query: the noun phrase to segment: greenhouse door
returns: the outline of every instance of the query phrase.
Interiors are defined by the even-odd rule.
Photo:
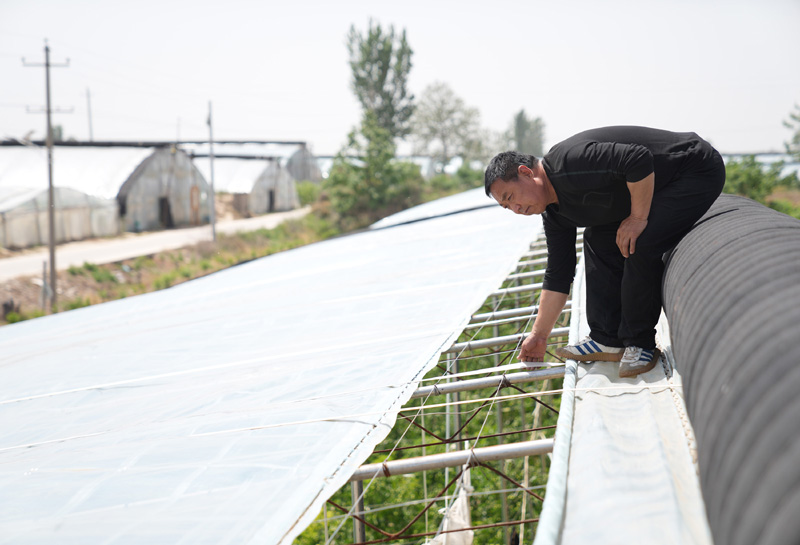
[[[162,228],[168,229],[174,227],[174,223],[168,197],[159,197],[159,217]]]
[[[271,212],[270,213],[275,211],[275,190],[271,188],[268,192],[267,212]]]

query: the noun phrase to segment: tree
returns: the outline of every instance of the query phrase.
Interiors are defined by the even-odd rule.
[[[409,132],[408,124],[413,111],[413,95],[407,91],[407,80],[412,65],[411,60],[413,52],[407,42],[405,30],[396,35],[393,25],[385,32],[380,25],[370,20],[368,30],[365,37],[352,25],[347,37],[349,61],[353,76],[352,86],[357,98],[365,110],[373,112],[379,126],[388,131],[392,138],[404,138]]]
[[[528,118],[523,108],[514,117],[506,136],[507,141],[510,147],[518,152],[533,155],[537,157],[542,157],[544,150],[544,123],[541,118]]]
[[[800,105],[795,104],[795,111],[790,113],[790,120],[785,120],[783,125],[794,131],[790,142],[785,143],[786,147],[787,153],[791,154],[800,160]]]
[[[774,163],[767,169],[756,161],[755,156],[751,155],[736,161],[730,161],[726,166],[726,181],[723,191],[726,193],[742,195],[763,204],[768,204],[768,198],[777,188],[800,188],[796,174],[785,176],[780,175],[784,165],[781,161]]]
[[[465,102],[445,83],[435,82],[423,91],[412,120],[412,134],[415,141],[415,153],[427,153],[438,161],[440,172],[455,156],[461,156],[465,161],[472,158],[479,158],[483,152],[483,144],[480,137],[480,115],[477,109],[466,106]]]
[[[348,146],[340,152],[335,160],[329,176],[323,185],[333,209],[338,215],[337,222],[340,228],[345,231],[365,226],[385,216],[421,203],[422,179],[418,165],[394,161],[395,145],[389,131],[382,127],[373,111],[367,110],[359,130],[350,132]]]

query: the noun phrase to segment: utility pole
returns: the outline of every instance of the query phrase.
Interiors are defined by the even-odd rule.
[[[215,209],[214,169],[213,133],[212,118],[212,102],[209,100],[207,125],[209,126],[209,149],[210,171],[210,189],[211,193],[210,198],[210,219],[212,234],[212,240],[216,242]]]
[[[53,138],[51,118],[53,111],[51,107],[50,78],[50,67],[69,67],[69,58],[62,64],[51,64],[49,47],[45,39],[45,64],[26,63],[23,57],[22,62],[25,67],[45,67],[46,83],[46,111],[47,129],[46,144],[48,152],[48,223],[49,233],[48,240],[50,264],[50,287],[51,291],[50,302],[50,313],[55,312],[57,295],[55,249],[56,242],[55,237],[55,210],[53,180]]]
[[[90,91],[88,87],[86,91],[87,99],[88,125],[89,125],[89,142],[93,141],[93,128],[92,121],[91,102]]]

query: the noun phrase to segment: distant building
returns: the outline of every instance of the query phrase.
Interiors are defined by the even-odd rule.
[[[323,178],[315,159],[303,145],[295,144],[257,143],[214,143],[214,191],[234,194],[234,207],[241,214],[250,216],[298,208],[300,204],[295,182],[307,180],[319,181]],[[196,166],[207,180],[211,180],[211,164],[208,144],[182,144],[181,148],[191,155]]]
[[[126,231],[140,232],[178,227],[194,226],[210,223],[210,188],[208,183],[183,150],[172,147],[155,149],[146,159],[141,162],[120,187],[117,196],[121,216]]]
[[[103,145],[65,143],[53,146],[53,156],[56,239],[58,243],[97,237],[115,236],[124,231],[142,231],[203,224],[210,222],[209,185],[184,152],[173,147],[156,148],[143,146]],[[5,142],[0,147],[0,244],[8,248],[22,248],[48,243],[48,167],[47,150],[40,145],[15,145]]]
[[[58,243],[97,237],[116,236],[122,231],[116,197],[119,188],[131,173],[153,150],[144,148],[117,148],[95,149],[55,146],[53,150],[55,215],[55,236]],[[0,146],[0,244],[7,248],[19,249],[48,243],[48,158],[46,149],[38,146],[5,146]]]

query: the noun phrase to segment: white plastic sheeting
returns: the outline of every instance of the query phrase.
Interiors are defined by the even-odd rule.
[[[469,468],[465,467],[462,475],[459,481],[454,501],[447,507],[439,511],[445,516],[439,528],[440,533],[426,544],[428,545],[472,545],[474,536],[474,530],[463,530],[472,527],[469,497],[474,490],[471,485],[471,474]]]
[[[56,241],[61,242],[118,235],[121,230],[116,196],[120,187],[136,168],[154,150],[146,148],[85,148],[66,146],[55,146],[53,150],[53,178],[56,213],[55,218]],[[0,245],[10,248],[22,248],[48,243],[48,157],[46,148],[27,146],[0,146]]]
[[[214,169],[214,188],[216,192],[239,193],[250,193],[256,181],[268,166],[269,161],[264,160],[229,158],[215,158],[213,163]],[[206,157],[193,158],[194,164],[206,180],[211,184],[211,159]]]
[[[107,148],[91,147],[59,146],[53,147],[54,186],[73,189],[89,195],[109,199],[115,199],[121,186],[140,164],[154,152],[153,148],[121,147],[111,147]],[[12,187],[44,190],[48,189],[48,160],[46,147],[0,146],[0,187]]]
[[[678,374],[667,375],[662,364],[636,378],[622,379],[618,377],[618,363],[602,362],[587,364],[568,361],[566,370],[563,396],[556,434],[556,446],[548,479],[548,490],[534,545],[579,544],[595,545],[625,543],[710,545],[712,542],[691,450],[693,435],[687,418]],[[585,286],[582,260],[574,290],[570,341],[575,342],[590,332],[585,314]],[[667,357],[671,355],[668,328],[663,314],[657,339]]]
[[[494,207],[340,238],[271,256],[169,289],[0,328],[0,544],[49,543],[111,544],[134,543],[290,543],[317,515],[324,501],[340,487],[393,426],[396,414],[422,378],[492,290],[497,287],[541,229],[541,223]],[[475,203],[485,202],[485,195],[475,192]]]

